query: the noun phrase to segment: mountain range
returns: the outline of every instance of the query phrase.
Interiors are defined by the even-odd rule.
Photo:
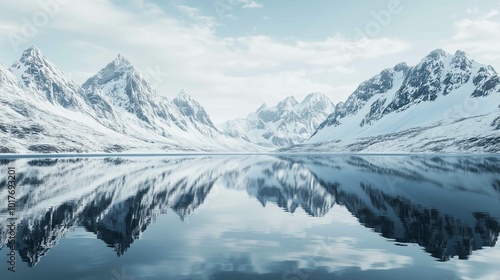
[[[69,78],[43,55],[40,50],[33,46],[23,52],[21,59],[8,68],[0,65],[0,136],[2,140],[0,153],[24,153],[91,152],[154,151],[158,152],[187,151],[262,151],[263,147],[232,137],[228,136],[215,127],[203,107],[182,90],[172,102],[158,94],[132,64],[124,57],[120,55],[80,86]]]
[[[300,103],[292,96],[288,97],[273,107],[268,107],[265,103],[255,112],[244,118],[225,122],[222,126],[223,131],[231,136],[240,138],[252,143],[267,147],[287,147],[292,145],[301,143],[308,139],[318,127],[334,109],[334,105],[324,94],[318,93],[311,93]]]
[[[45,57],[37,47],[32,46],[9,68],[0,65],[0,153],[119,152],[182,152],[189,151],[212,152],[263,152],[267,151],[290,152],[365,152],[369,153],[420,152],[495,153],[500,151],[500,77],[491,66],[480,64],[460,50],[453,55],[441,50],[432,51],[415,66],[400,63],[363,82],[346,100],[335,105],[323,93],[311,93],[300,103],[291,95],[271,108],[265,104],[245,118],[228,121],[217,127],[203,107],[183,90],[171,101],[157,92],[130,62],[121,54],[81,85],[77,84]]]
[[[287,151],[372,152],[463,152],[495,153],[500,151],[500,79],[493,67],[481,64],[473,60],[464,52],[458,51],[453,55],[439,49],[430,53],[415,66],[411,67],[404,63],[398,64],[392,68],[384,70],[374,77],[362,83],[346,101],[336,105],[335,109],[319,127],[305,145],[293,147]]]

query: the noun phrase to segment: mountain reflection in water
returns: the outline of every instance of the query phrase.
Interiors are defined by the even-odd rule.
[[[196,220],[211,208],[222,207],[224,218],[213,215],[205,221],[214,232],[227,227],[228,231],[216,233],[225,236],[225,247],[234,242],[232,250],[199,256],[205,258],[223,258],[240,251],[239,257],[229,256],[243,268],[243,272],[234,266],[214,265],[209,269],[193,262],[188,271],[176,272],[177,279],[213,278],[218,279],[267,276],[262,279],[321,279],[330,273],[350,267],[361,269],[386,269],[402,267],[411,262],[411,258],[397,258],[384,251],[372,251],[384,255],[365,268],[354,260],[329,271],[328,260],[345,251],[352,259],[361,258],[353,252],[363,247],[348,237],[339,237],[326,218],[333,209],[352,215],[358,229],[361,225],[383,236],[401,252],[409,247],[404,245],[418,244],[435,261],[447,262],[452,258],[467,259],[478,250],[495,246],[500,230],[500,157],[489,156],[473,157],[403,156],[242,156],[142,157],[30,159],[3,159],[0,163],[4,171],[9,166],[15,166],[17,171],[17,207],[18,229],[16,239],[19,257],[32,269],[43,265],[45,255],[49,256],[66,235],[82,229],[101,240],[119,256],[126,256],[155,223],[164,230],[164,238],[183,225],[187,233],[197,234],[205,227]],[[5,255],[7,238],[6,202],[0,205],[1,255]],[[281,259],[266,259],[266,252],[252,253],[264,245],[275,250],[274,256],[289,246]],[[179,218],[173,228],[162,216],[174,212]],[[271,224],[288,224],[295,219],[300,225],[285,226],[281,232]],[[267,220],[261,224],[240,222],[241,215],[248,219]],[[291,244],[304,239],[317,245],[306,247]],[[280,218],[270,206],[278,207],[290,218]],[[2,178],[2,197],[6,197],[6,178]],[[210,240],[213,251],[220,247],[216,240]],[[262,235],[269,235],[266,242],[255,241]],[[319,235],[331,240],[324,243],[316,240]],[[321,224],[317,232],[310,232],[317,224]],[[169,266],[166,256],[162,265]],[[193,273],[195,265],[201,272]],[[198,258],[195,251],[190,257]],[[385,260],[393,263],[381,265]]]

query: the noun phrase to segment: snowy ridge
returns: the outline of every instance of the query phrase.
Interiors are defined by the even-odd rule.
[[[120,54],[119,56],[81,86],[77,85],[43,55],[36,47],[32,46],[23,53],[21,59],[13,64],[9,70],[0,66],[0,105],[2,120],[0,120],[0,153],[27,153],[40,152],[47,153],[70,152],[163,152],[186,151],[224,152],[231,151],[262,151],[263,148],[239,139],[225,135],[216,128],[201,105],[195,101],[184,92],[172,102],[158,94],[130,62]]]
[[[41,51],[34,46],[32,46],[24,51],[19,61],[14,62],[10,69],[18,78],[21,81],[23,89],[31,94],[36,95],[39,99],[50,102],[51,104],[58,105],[74,111],[83,111],[88,113],[88,108],[82,98],[84,93],[82,89],[77,84],[72,81],[42,54]]]
[[[24,51],[19,61],[14,62],[10,69],[0,66],[0,153],[116,152],[166,152],[189,151],[212,152],[259,152],[279,148],[278,152],[329,152],[410,153],[429,152],[477,153],[496,153],[500,151],[500,78],[493,68],[474,61],[466,53],[459,51],[452,55],[440,50],[433,51],[413,67],[402,62],[362,83],[347,100],[334,106],[326,96],[320,93],[312,93],[299,103],[294,97],[288,97],[271,108],[263,104],[257,111],[244,118],[225,122],[220,129],[215,126],[204,108],[183,90],[171,101],[156,92],[130,61],[120,54],[81,86],[71,80],[36,48],[33,46]]]
[[[301,143],[310,137],[312,133],[326,117],[332,112],[334,107],[330,100],[324,95],[320,93],[311,93],[299,104],[294,97],[289,97],[279,102],[275,107],[268,107],[265,103],[254,113],[251,114],[246,118],[229,121],[222,125],[222,130],[229,135],[238,138],[267,147],[285,147],[296,144]]]
[[[333,112],[319,127],[303,147],[293,147],[292,150],[301,151],[360,152],[496,152],[500,151],[498,140],[500,136],[494,125],[490,125],[500,113],[500,80],[494,69],[470,59],[464,52],[458,51],[453,55],[447,53],[442,50],[434,50],[416,66],[410,67],[403,63],[397,65],[393,68],[384,70],[378,75],[360,85],[345,103],[338,104]],[[485,145],[478,145],[474,139],[479,139]],[[378,145],[366,145],[367,141]]]

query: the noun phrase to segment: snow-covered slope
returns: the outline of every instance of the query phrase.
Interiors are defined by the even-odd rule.
[[[265,103],[254,113],[250,114],[247,118],[237,119],[224,123],[222,129],[229,135],[240,138],[253,143],[268,147],[285,147],[302,142],[310,137],[310,136],[324,119],[333,111],[334,106],[330,100],[324,95],[320,93],[311,93],[299,104],[294,97],[289,97],[282,101],[273,107],[267,107]]]
[[[9,70],[0,65],[0,119],[0,151],[5,153],[54,152],[121,152],[125,151],[144,152],[201,151],[260,151],[262,148],[237,138],[227,136],[215,127],[201,105],[183,92],[172,102],[156,93],[144,78],[128,60],[120,55],[81,86],[77,85],[43,55],[36,47],[32,46],[24,52],[20,60],[15,62]]]
[[[23,88],[27,93],[31,94],[39,100],[43,101],[47,101],[52,104],[76,111],[89,113],[89,109],[86,105],[83,99],[84,92],[76,83],[71,80],[42,54],[40,50],[33,46],[24,51],[19,61],[14,62],[10,69],[18,78],[21,82]]]
[[[414,152],[436,151],[459,152],[477,151],[500,152],[498,123],[500,114],[500,79],[492,67],[480,64],[461,51],[457,51],[453,56],[441,50],[434,50],[416,66],[410,67],[403,63],[397,65],[391,69],[385,69],[378,75],[362,83],[345,103],[338,104],[333,112],[319,127],[304,147],[294,147],[295,150],[342,152],[347,151],[393,152],[409,151]],[[475,144],[479,139],[484,145]]]

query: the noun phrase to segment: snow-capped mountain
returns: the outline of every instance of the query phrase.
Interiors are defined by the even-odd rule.
[[[178,96],[171,101],[175,104],[180,111],[197,130],[204,131],[209,134],[214,134],[219,132],[218,128],[214,125],[209,116],[203,107],[183,90],[177,95]]]
[[[362,83],[344,103],[337,104],[334,111],[320,126],[303,147],[295,147],[291,150],[303,151],[358,152],[427,152],[432,151],[455,152],[500,152],[500,132],[498,128],[500,111],[500,79],[492,67],[478,63],[470,58],[466,53],[459,51],[452,55],[440,50],[435,50],[413,67],[401,63],[390,69],[386,69],[374,77]]]
[[[171,122],[176,122],[178,118],[171,113],[175,111],[167,101],[156,94],[145,79],[127,59],[119,54],[116,59],[111,62],[94,76],[88,79],[82,86],[85,91],[94,96],[98,96],[107,103],[115,110],[115,114],[119,115],[120,117],[127,116],[129,120],[133,119],[140,125],[146,128],[154,130],[160,129]]]
[[[40,99],[62,107],[76,111],[84,112],[88,112],[89,109],[83,100],[84,93],[81,87],[71,80],[42,54],[40,50],[33,46],[24,51],[19,61],[14,62],[10,69],[18,78],[21,82],[22,86],[24,90]]]
[[[289,97],[279,102],[275,107],[267,107],[265,103],[255,112],[251,114],[246,118],[238,119],[226,122],[222,126],[224,131],[231,136],[240,138],[252,143],[268,147],[287,147],[291,145],[300,143],[309,138],[319,125],[333,110],[334,106],[330,100],[324,95],[320,93],[311,93],[300,103],[293,97]]]
[[[81,86],[77,85],[43,55],[36,47],[32,46],[23,53],[21,59],[15,62],[9,70],[0,66],[0,91],[2,119],[0,123],[2,144],[0,150],[7,153],[32,152],[112,152],[131,151],[154,152],[189,151],[256,151],[262,148],[237,138],[227,136],[216,128],[203,108],[183,91],[173,102],[158,94],[131,63],[124,57],[120,55]]]

